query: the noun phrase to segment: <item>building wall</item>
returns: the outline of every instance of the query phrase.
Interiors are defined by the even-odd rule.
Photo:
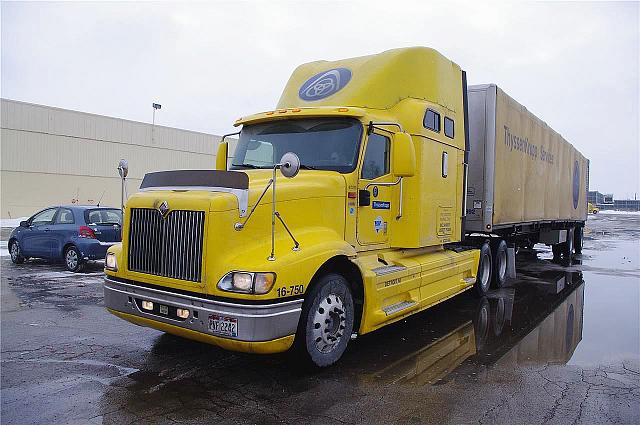
[[[120,206],[120,179],[117,172],[117,164],[121,158],[127,159],[129,166],[127,185],[129,195],[136,191],[145,173],[152,171],[175,169],[210,169],[215,167],[215,155],[220,137],[212,135],[108,117],[3,99],[0,104],[1,115],[0,152],[0,214],[2,218],[29,216],[43,207],[59,204],[95,204],[102,197],[101,205]]]

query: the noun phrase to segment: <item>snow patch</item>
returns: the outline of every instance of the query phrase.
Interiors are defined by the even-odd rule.
[[[632,211],[612,210],[601,210],[597,213],[599,214],[614,215],[640,215],[640,211]]]
[[[25,221],[30,217],[19,217],[21,218],[9,219],[0,219],[0,227],[3,228],[13,228],[18,227],[21,221]]]
[[[5,257],[10,256],[10,254],[8,250],[8,241],[0,241],[0,257]]]

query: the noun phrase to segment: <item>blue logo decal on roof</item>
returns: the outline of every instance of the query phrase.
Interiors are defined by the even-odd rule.
[[[352,74],[350,70],[346,68],[336,68],[315,75],[307,80],[301,87],[299,91],[299,97],[304,100],[309,101],[321,100],[335,93],[343,88],[350,81]]]

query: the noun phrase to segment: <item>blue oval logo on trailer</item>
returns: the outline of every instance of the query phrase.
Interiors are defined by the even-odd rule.
[[[573,184],[573,203],[574,209],[577,209],[579,199],[580,191],[580,168],[577,159],[574,163]]]
[[[309,101],[321,100],[335,93],[343,88],[350,81],[352,74],[350,70],[346,68],[335,68],[315,75],[307,80],[301,87],[299,91],[299,97],[304,100]]]

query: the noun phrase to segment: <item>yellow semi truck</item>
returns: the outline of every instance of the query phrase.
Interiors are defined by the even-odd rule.
[[[322,61],[301,65],[292,73],[276,109],[237,119],[239,141],[230,162],[227,142],[220,143],[215,170],[178,170],[149,173],[125,205],[122,243],[109,249],[105,263],[105,303],[110,312],[130,322],[233,350],[257,353],[283,352],[294,346],[303,357],[321,367],[338,361],[352,338],[375,330],[469,290],[481,296],[493,285],[500,288],[514,268],[515,246],[541,242],[553,245],[555,254],[568,256],[579,247],[586,214],[587,161],[568,143],[494,85],[467,88],[465,71],[433,49],[418,47],[332,62]]]

